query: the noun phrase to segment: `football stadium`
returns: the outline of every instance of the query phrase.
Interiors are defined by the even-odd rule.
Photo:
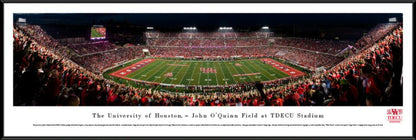
[[[402,14],[236,14],[15,14],[13,32],[13,79],[14,85],[13,92],[14,106],[399,106],[403,106],[402,74],[403,60],[402,41],[403,37]]]

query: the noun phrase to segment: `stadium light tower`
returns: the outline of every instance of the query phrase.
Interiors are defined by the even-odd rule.
[[[17,24],[20,25],[26,25],[26,19],[24,18],[18,18]]]
[[[263,26],[262,29],[265,30],[269,30],[269,27],[267,26]]]
[[[222,31],[227,31],[232,30],[232,27],[219,27],[219,30]]]
[[[394,23],[397,22],[397,18],[395,17],[390,18],[388,19],[390,23]]]
[[[149,30],[153,30],[155,28],[153,27],[148,27],[145,29]]]
[[[198,30],[197,29],[196,27],[183,27],[183,30],[194,31]]]

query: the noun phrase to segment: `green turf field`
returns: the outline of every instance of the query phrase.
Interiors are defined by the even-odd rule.
[[[98,37],[104,37],[104,35],[100,34],[97,30],[93,29],[91,29],[91,38]]]
[[[177,60],[163,60],[159,59],[137,70],[126,76],[129,78],[152,82],[182,85],[223,85],[240,83],[244,82],[261,81],[268,81],[288,77],[288,75],[259,60],[222,61],[199,61]],[[209,67],[211,69],[210,73],[204,73],[203,68],[208,71]],[[239,74],[250,74],[248,75],[237,75]],[[170,72],[172,76],[168,76]]]

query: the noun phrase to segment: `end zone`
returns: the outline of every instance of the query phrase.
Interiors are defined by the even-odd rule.
[[[292,77],[297,77],[305,75],[306,74],[296,69],[289,66],[283,64],[273,59],[269,58],[262,58],[264,59],[260,59],[264,62],[285,73],[291,76]]]
[[[121,78],[126,79],[125,75],[126,76],[129,75],[129,74],[134,72],[139,69],[149,64],[154,61],[156,60],[154,59],[145,59],[143,60],[142,60],[136,63],[119,70],[110,74],[112,76],[118,77]]]

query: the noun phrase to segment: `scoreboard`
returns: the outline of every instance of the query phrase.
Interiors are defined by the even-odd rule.
[[[90,39],[93,40],[99,40],[106,39],[106,28],[101,25],[95,25],[91,28],[91,32]]]

